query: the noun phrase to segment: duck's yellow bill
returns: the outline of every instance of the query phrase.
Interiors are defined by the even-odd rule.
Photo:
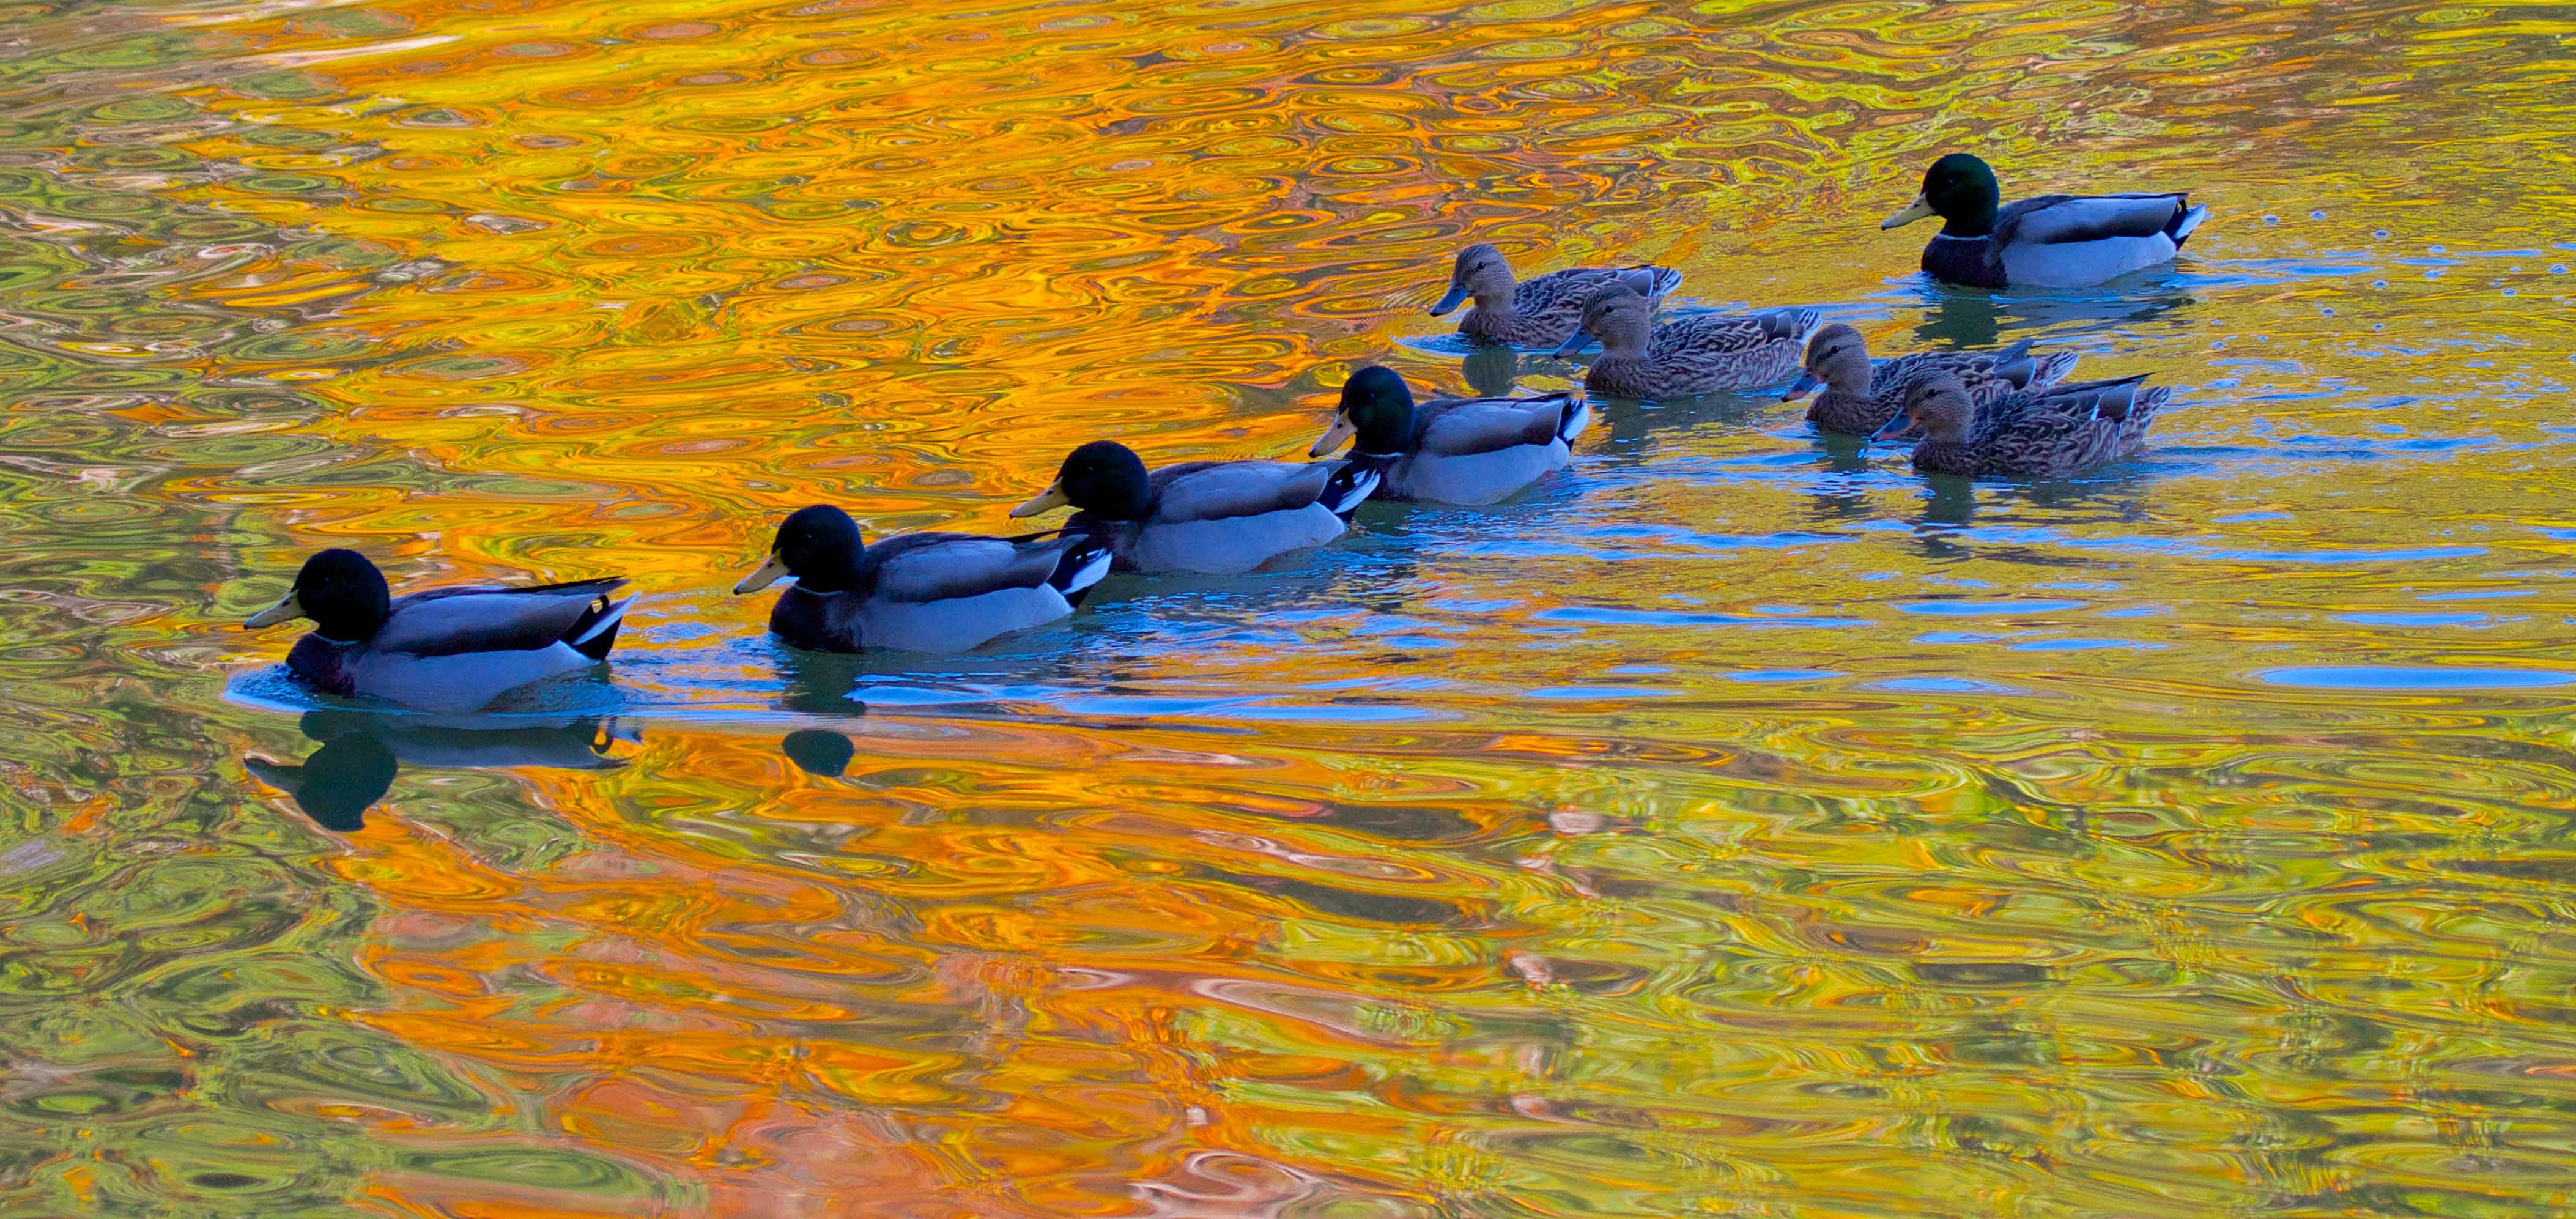
[[[737,595],[759,591],[790,574],[782,559],[773,550],[758,568],[738,582],[731,591]]]
[[[1347,413],[1338,413],[1324,434],[1310,447],[1309,457],[1319,458],[1335,452],[1356,434],[1356,425]]]
[[[303,612],[296,591],[291,589],[272,605],[256,613],[243,622],[244,629],[261,629],[301,616]]]
[[[1920,194],[1906,207],[1886,218],[1881,225],[1882,230],[1897,228],[1936,214],[1927,196]]]
[[[1065,496],[1060,479],[1038,495],[1013,508],[1009,514],[1013,519],[1035,516],[1056,508],[1070,506],[1071,501]]]

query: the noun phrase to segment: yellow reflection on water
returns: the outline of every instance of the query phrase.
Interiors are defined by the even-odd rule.
[[[2547,7],[1475,3],[818,3],[31,6],[0,174],[13,255],[0,516],[18,591],[0,600],[16,840],[0,841],[0,976],[8,979],[0,1209],[364,1207],[399,1214],[1294,1214],[2547,1213],[2571,1204],[2566,697],[2576,524],[2567,513],[2571,24]],[[720,593],[793,505],[841,502],[875,531],[994,529],[1079,440],[1114,435],[1158,461],[1300,452],[1350,367],[1387,361],[1425,389],[1567,385],[1576,365],[1469,355],[1422,313],[1467,241],[1498,242],[1524,271],[1643,258],[1684,269],[1683,307],[1825,303],[1885,350],[2032,339],[2181,390],[2148,459],[2073,488],[1927,485],[1890,453],[1819,443],[1777,402],[1606,403],[1574,471],[1491,513],[1369,509],[1344,545],[1246,581],[1116,582],[1076,622],[973,658],[813,665],[755,642],[766,604]],[[238,759],[317,747],[225,687],[283,645],[225,629],[319,544],[363,545],[407,585],[455,575],[627,573],[644,593],[614,673],[648,727],[611,770],[407,760],[358,831],[319,834]],[[2027,300],[1933,289],[1909,277],[1924,233],[1874,228],[1950,147],[1985,152],[2013,191],[2193,188],[2216,214],[2173,274]],[[846,735],[848,759],[815,774],[781,735]]]

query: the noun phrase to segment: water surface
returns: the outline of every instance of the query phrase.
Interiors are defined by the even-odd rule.
[[[2576,612],[2575,26],[2560,7],[1483,3],[320,3],[33,0],[0,10],[0,920],[0,1208],[12,1213],[517,1214],[2552,1214],[2576,1205],[2576,857],[2568,850]],[[1422,312],[1468,240],[1538,268],[1645,257],[1685,271],[1681,308],[1817,303],[1888,350],[2032,339],[2177,389],[2148,454],[2069,485],[1927,482],[1893,450],[1822,441],[1766,397],[1604,406],[1573,470],[1494,510],[1370,506],[1347,543],[1248,578],[1113,580],[1077,620],[958,659],[797,657],[759,638],[767,601],[723,595],[794,505],[841,502],[869,527],[997,530],[1078,441],[1115,435],[1159,461],[1301,453],[1351,367],[1382,360],[1427,389],[1563,387],[1578,365],[1467,354]],[[628,574],[641,594],[608,679],[544,690],[514,717],[435,720],[321,708],[275,673],[289,635],[234,630],[322,545],[363,547],[398,583]],[[1953,291],[1911,272],[1926,228],[1878,232],[1934,155],[1966,146],[2019,190],[2192,188],[2214,213],[2179,264],[2080,294]]]

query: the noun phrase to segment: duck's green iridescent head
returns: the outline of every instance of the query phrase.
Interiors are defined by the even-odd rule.
[[[1356,451],[1363,453],[1390,454],[1402,452],[1414,422],[1414,401],[1401,375],[1381,366],[1372,365],[1359,371],[1344,385],[1334,421],[1310,449],[1309,457],[1321,457],[1338,450],[1345,441],[1357,437]]]
[[[353,643],[371,638],[390,615],[390,594],[387,582],[372,562],[355,551],[333,547],[316,553],[305,562],[291,588],[278,601],[245,621],[245,628],[256,629],[297,617],[310,618],[322,638]]]
[[[1147,471],[1141,459],[1124,445],[1105,440],[1091,442],[1074,450],[1065,460],[1054,483],[1038,495],[1012,509],[1012,517],[1028,517],[1068,505],[1103,520],[1141,520],[1151,508],[1151,492]]]
[[[757,591],[786,576],[794,576],[805,590],[820,593],[844,591],[854,587],[863,544],[861,529],[845,511],[831,505],[812,505],[792,513],[778,528],[770,554],[755,571],[738,582],[733,590],[737,595]]]
[[[1991,168],[1975,155],[1954,152],[1940,158],[1925,172],[1922,191],[1910,205],[1882,221],[1882,229],[1893,229],[1934,214],[1945,219],[1942,235],[1956,237],[1981,237],[1991,234],[2000,204],[2000,190]]]

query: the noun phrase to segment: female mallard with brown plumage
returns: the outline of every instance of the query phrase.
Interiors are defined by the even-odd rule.
[[[1879,429],[1879,433],[1920,427],[1926,436],[1912,452],[1913,466],[1930,473],[1978,477],[2053,479],[2070,477],[2090,467],[2133,455],[2141,447],[2155,415],[2171,398],[2170,388],[2144,386],[2145,375],[2013,392],[1979,409],[1957,376],[1940,371],[1916,383],[1902,410]]]
[[[1429,311],[1432,317],[1443,316],[1472,295],[1476,304],[1461,320],[1458,332],[1477,342],[1536,347],[1560,344],[1580,321],[1589,294],[1607,284],[1619,283],[1654,301],[1676,289],[1682,277],[1678,271],[1643,264],[1624,268],[1574,268],[1554,272],[1517,284],[1504,256],[1491,244],[1475,244],[1458,253],[1447,292]]]
[[[1824,390],[1809,407],[1806,419],[1820,429],[1858,436],[1869,436],[1901,410],[1914,384],[1937,371],[1958,377],[1973,403],[1982,406],[2014,391],[2050,386],[2063,379],[2079,360],[2073,351],[2031,356],[2029,339],[1997,351],[1923,351],[1874,362],[1859,330],[1839,322],[1818,330],[1807,342],[1803,374],[1782,397],[1791,402],[1822,385]]]
[[[1620,284],[1599,288],[1585,305],[1581,326],[1554,353],[1560,357],[1572,354],[1589,337],[1599,339],[1604,351],[1587,372],[1585,388],[1592,393],[1635,399],[1682,398],[1724,390],[1741,390],[1779,383],[1797,370],[1804,341],[1821,316],[1816,309],[1784,309],[1744,315],[1697,315],[1653,326],[1654,303]]]

